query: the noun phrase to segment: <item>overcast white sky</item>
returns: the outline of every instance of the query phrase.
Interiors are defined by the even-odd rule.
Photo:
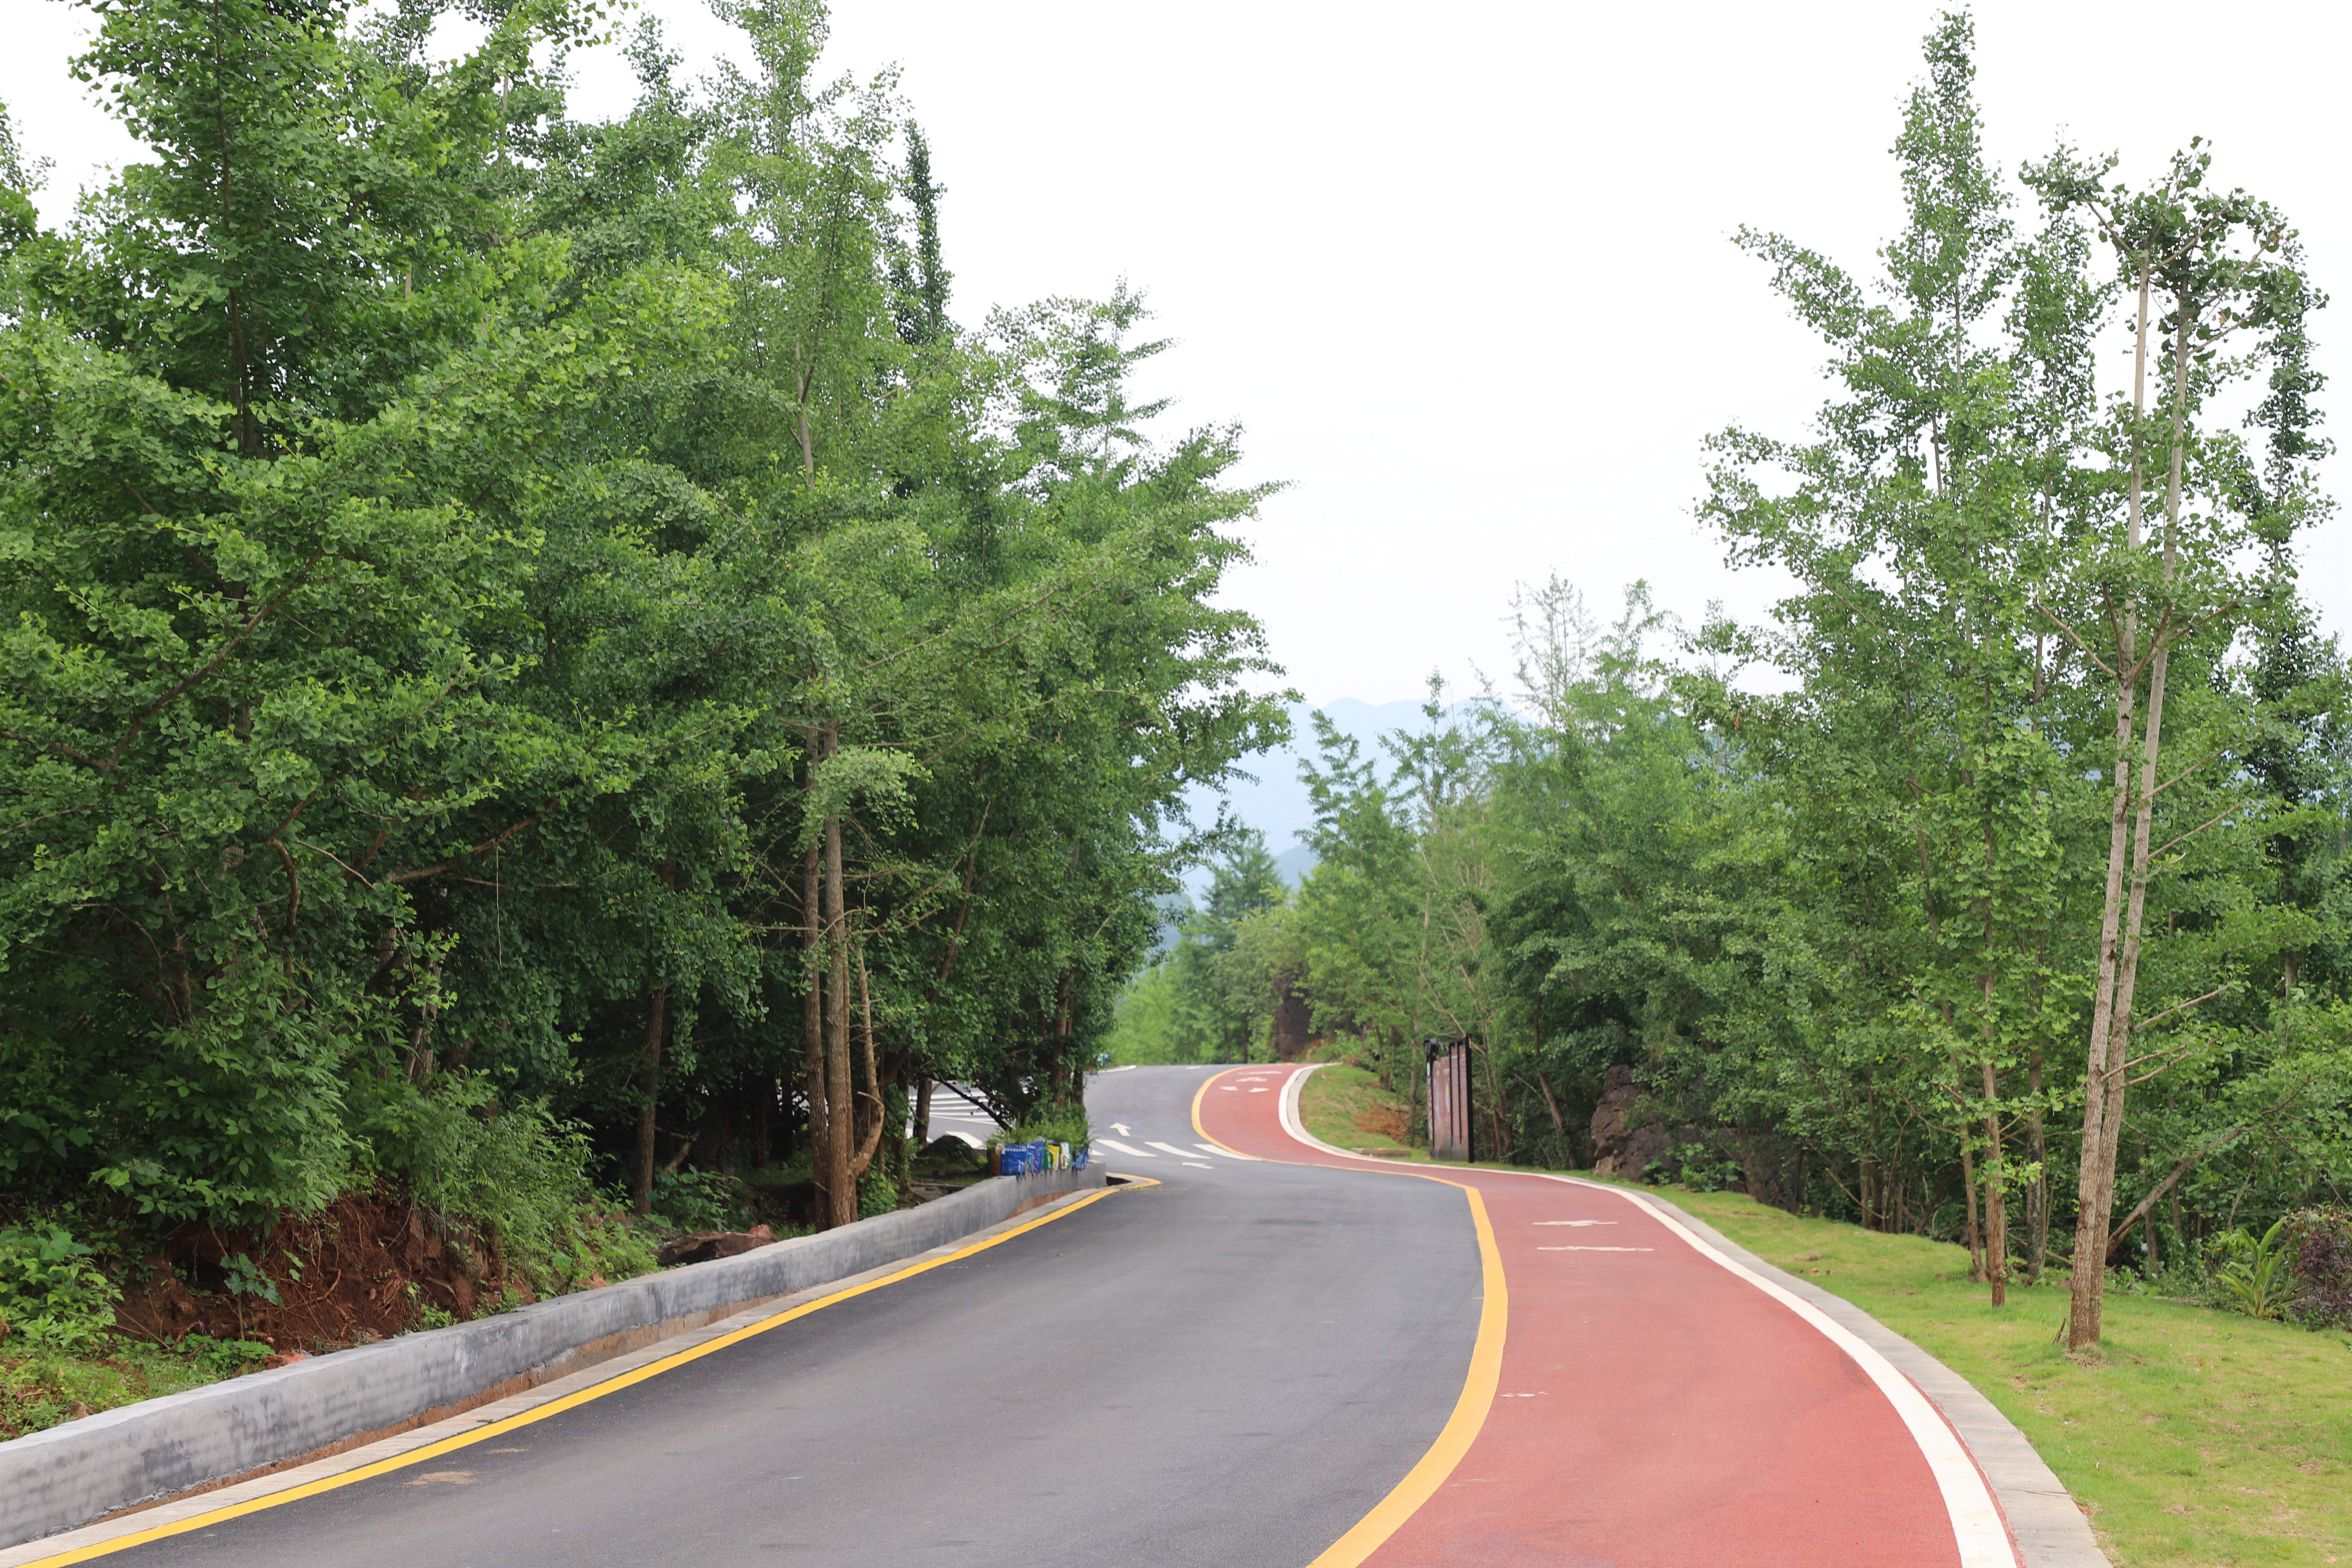
[[[1251,478],[1289,480],[1253,532],[1257,560],[1229,595],[1264,617],[1291,679],[1311,701],[1413,697],[1427,672],[1507,671],[1503,611],[1515,582],[1559,571],[1606,608],[1636,575],[1693,620],[1711,598],[1757,616],[1773,584],[1729,573],[1691,519],[1705,434],[1733,421],[1798,435],[1822,395],[1819,354],[1728,239],[1741,223],[1779,229],[1862,268],[1899,220],[1890,143],[1935,6],[1905,1],[1633,6],[1458,0],[1448,7],[1205,0],[1149,5],[1070,0],[836,0],[827,74],[895,65],[933,144],[959,318],[1051,294],[1104,294],[1122,274],[1150,295],[1160,331],[1179,340],[1150,389],[1179,395],[1181,418],[1245,426]],[[2342,166],[2347,9],[2314,4],[1996,0],[1978,6],[1979,87],[1994,154],[2008,168],[2065,136],[2145,175],[2193,134],[2218,142],[2217,174],[2283,205],[2300,224],[2321,284],[2345,303],[2319,319],[2323,365],[2352,398],[2352,226]],[[56,161],[48,210],[59,218],[99,166],[137,154],[64,71],[89,19],[58,0],[11,0],[0,87],[29,153]],[[2334,629],[2352,628],[2352,523],[2336,521],[2306,545],[2304,580]],[[725,42],[697,0],[646,0],[696,65]],[[583,71],[580,107],[617,112],[627,85],[616,63]],[[2333,461],[2336,491],[2352,489],[2351,456]]]

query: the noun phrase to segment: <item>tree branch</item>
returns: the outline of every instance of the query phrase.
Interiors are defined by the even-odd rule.
[[[382,879],[382,885],[397,885],[439,876],[465,861],[498,847],[516,834],[544,819],[551,808],[543,805],[540,810],[519,821],[494,837],[434,865],[394,874]]]
[[[2245,809],[2251,802],[2241,802],[2227,808],[2204,823],[2176,837],[2151,852],[2148,858],[2151,862],[2172,848],[2224,820],[2229,816]]]

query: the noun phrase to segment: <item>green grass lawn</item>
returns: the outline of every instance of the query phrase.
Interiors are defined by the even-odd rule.
[[[2352,1563],[2352,1335],[2315,1332],[2152,1297],[2110,1292],[2100,1355],[2074,1359],[2054,1340],[2066,1309],[2063,1283],[2012,1287],[2006,1308],[1992,1310],[1958,1246],[1793,1215],[1735,1194],[1654,1190],[1753,1253],[1854,1303],[1969,1380],[2016,1424],[2082,1504],[2117,1568],[2286,1568]],[[1314,1135],[1342,1149],[1374,1148],[1368,1126],[1392,1126],[1403,1103],[1361,1069],[1329,1066],[1311,1077],[1301,1094],[1301,1118]]]

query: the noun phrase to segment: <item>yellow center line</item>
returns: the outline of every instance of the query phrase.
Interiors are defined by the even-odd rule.
[[[280,1506],[423,1463],[590,1403],[832,1306],[988,1249],[1077,1211],[1121,1189],[1108,1186],[1027,1223],[941,1256],[795,1307],[530,1409],[409,1452],[264,1496],[210,1510],[142,1531],[32,1561],[21,1568],[61,1568]],[[1159,1184],[1132,1180],[1128,1185]]]
[[[1498,1247],[1481,1193],[1469,1184],[1419,1171],[1374,1169],[1367,1173],[1411,1176],[1455,1187],[1466,1195],[1481,1257],[1483,1297],[1479,1324],[1463,1389],[1444,1427],[1405,1477],[1375,1506],[1307,1568],[1358,1568],[1394,1534],[1444,1483],[1474,1445],[1496,1397],[1507,1325],[1507,1288]],[[1200,1109],[1213,1085],[1231,1073],[1218,1073],[1203,1081],[1192,1104],[1192,1121],[1200,1138],[1238,1154],[1202,1125]],[[1255,1156],[1263,1161],[1341,1170],[1361,1168]]]

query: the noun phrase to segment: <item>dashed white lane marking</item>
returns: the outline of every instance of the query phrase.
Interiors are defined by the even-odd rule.
[[[1189,1168],[1194,1168],[1205,1170],[1213,1170],[1216,1167],[1202,1163],[1187,1161],[1182,1163]]]
[[[1143,1140],[1147,1147],[1189,1161],[1197,1157],[1191,1152],[1164,1142],[1149,1140]]]
[[[1257,1163],[1261,1157],[1246,1154],[1235,1150],[1221,1148],[1207,1143],[1199,1143],[1194,1146],[1209,1155]]]
[[[1537,1250],[1554,1251],[1615,1252],[1653,1252],[1655,1248],[1642,1247],[1597,1246],[1553,1246],[1538,1247]]]
[[[1096,1144],[1122,1155],[1136,1158],[1152,1158],[1157,1157],[1144,1151],[1133,1148],[1127,1144],[1111,1139],[1097,1137],[1093,1140]]]
[[[1269,1089],[1264,1086],[1256,1086],[1248,1089],[1248,1092],[1269,1092]]]

